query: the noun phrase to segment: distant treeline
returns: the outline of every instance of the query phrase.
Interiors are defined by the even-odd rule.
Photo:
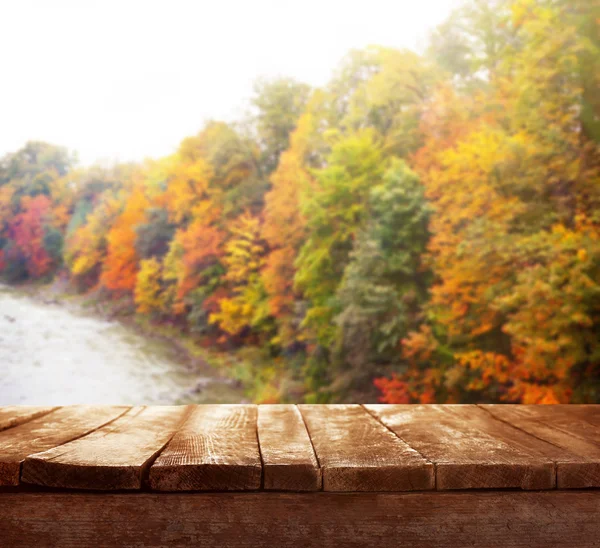
[[[184,139],[175,155],[137,165],[77,169],[65,149],[34,141],[0,161],[0,271],[6,280],[16,282],[62,276],[77,290],[131,303],[131,310],[179,327],[207,346],[245,355],[256,401],[339,401],[440,402],[498,401],[536,403],[600,401],[600,4],[595,0],[472,0],[434,31],[426,55],[380,47],[351,52],[336,70],[328,86],[316,90],[288,78],[257,82],[250,115],[236,124],[211,121],[195,136]]]

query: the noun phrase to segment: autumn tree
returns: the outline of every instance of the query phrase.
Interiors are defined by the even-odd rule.
[[[297,126],[290,139],[290,147],[281,156],[277,169],[271,176],[271,189],[265,197],[264,220],[262,227],[262,236],[270,248],[261,275],[268,298],[269,313],[277,320],[278,333],[273,342],[286,347],[298,342],[300,317],[297,311],[298,292],[294,289],[295,265],[296,258],[307,236],[306,222],[301,210],[301,200],[303,195],[308,195],[315,184],[311,175],[307,157],[311,150],[310,143],[311,136],[317,131],[317,118],[309,109],[300,119]]]
[[[400,364],[400,341],[412,330],[417,328],[424,320],[422,307],[426,300],[430,277],[420,261],[428,241],[429,209],[425,202],[423,188],[417,176],[401,160],[395,160],[386,171],[380,184],[372,186],[368,196],[369,216],[365,226],[357,235],[337,296],[342,310],[336,319],[337,331],[332,362],[333,378],[332,391],[342,397],[347,397],[350,390],[363,391],[377,375],[388,372]]]
[[[121,211],[121,205],[118,198],[109,190],[97,197],[96,204],[82,202],[76,210],[71,220],[70,226],[67,232],[63,256],[73,282],[75,286],[82,290],[94,288],[98,284],[107,253],[107,234]]]
[[[389,403],[498,401],[534,403],[597,402],[600,394],[600,112],[598,94],[600,68],[600,6],[596,0],[466,0],[432,35],[426,54],[375,46],[349,52],[326,85],[316,90],[287,77],[257,82],[249,114],[239,121],[210,121],[167,157],[110,168],[73,166],[74,158],[63,148],[34,141],[0,160],[0,272],[4,280],[21,281],[61,276],[81,291],[98,290],[98,297],[115,298],[156,322],[166,322],[192,336],[197,343],[235,353],[233,361],[253,362],[241,368],[249,395],[258,401],[299,400],[310,402],[382,400]]]
[[[28,142],[23,148],[13,154],[9,154],[0,160],[0,250],[4,275],[10,280],[14,281],[45,276],[60,265],[62,252],[63,233],[67,212],[61,204],[53,202],[53,198],[65,197],[68,193],[61,178],[69,172],[73,159],[66,149],[41,142]],[[64,192],[56,192],[59,185]]]
[[[593,316],[595,290],[588,273],[593,271],[596,227],[590,215],[598,203],[594,151],[582,138],[583,89],[579,61],[587,46],[567,6],[551,2],[534,3],[524,0],[511,3],[511,23],[515,38],[498,59],[485,101],[487,108],[446,141],[431,139],[417,157],[429,197],[435,208],[431,223],[430,261],[436,278],[427,312],[438,342],[428,370],[412,367],[401,382],[412,396],[432,369],[439,373],[431,384],[435,400],[458,397],[463,401],[482,399],[546,403],[570,401],[574,393],[585,394],[575,373],[582,370],[596,371],[596,356],[588,341],[596,338]],[[407,338],[404,354],[408,362],[420,353],[417,336]]]
[[[112,226],[106,236],[107,244],[107,251],[101,276],[101,282],[107,289],[118,292],[127,292],[132,293],[135,287],[139,258],[137,254],[135,245],[137,239],[136,226],[143,223],[146,219],[145,215],[149,205],[142,186],[136,185],[126,198],[123,210]]]
[[[269,316],[265,290],[259,273],[264,263],[265,246],[261,238],[260,220],[246,212],[237,219],[230,230],[231,236],[225,246],[225,253],[223,259],[223,264],[226,270],[224,278],[228,285],[231,295],[220,300],[218,312],[213,313],[210,317],[211,323],[217,323],[222,330],[231,335],[238,335],[253,328],[258,334],[263,329],[268,329]]]
[[[52,244],[52,234],[49,230],[51,205],[49,198],[43,195],[39,195],[33,198],[25,196],[21,199],[21,212],[13,218],[8,227],[8,234],[11,244],[6,252],[5,260],[11,261],[22,261],[28,277],[35,279],[42,277],[50,271],[53,262],[60,257],[60,244],[54,244],[54,249],[48,249]]]
[[[136,277],[136,281],[134,293],[134,298],[138,312],[142,314],[152,314],[161,311],[163,302],[161,298],[161,294],[162,290],[161,285],[162,278],[161,271],[161,263],[154,257],[140,260],[140,267]]]
[[[408,50],[401,51],[379,47],[372,47],[349,54],[344,70],[332,84],[332,89],[343,96],[335,102],[343,100],[346,105],[339,123],[345,131],[356,131],[366,128],[372,128],[380,136],[384,154],[406,158],[422,145],[422,136],[419,130],[419,123],[424,106],[428,97],[441,77],[441,73],[437,67],[426,59]]]
[[[277,166],[281,153],[288,148],[290,136],[294,130],[300,116],[304,111],[308,98],[310,90],[309,86],[289,78],[280,78],[271,80],[259,79],[254,86],[254,93],[251,104],[255,112],[252,118],[262,153],[261,164],[265,175],[271,173]]]
[[[312,330],[317,341],[328,348],[334,337],[333,318],[340,309],[335,295],[345,268],[349,261],[353,241],[365,218],[367,196],[372,185],[380,182],[384,167],[382,152],[371,131],[363,131],[356,135],[340,139],[333,147],[327,167],[314,173],[317,180],[314,193],[305,197],[303,210],[309,235],[298,256],[295,283],[309,301],[309,307],[304,322],[305,326]]]
[[[471,87],[481,87],[493,76],[504,57],[506,48],[517,41],[514,29],[510,23],[512,0],[472,0],[465,2],[451,13],[449,17],[431,33],[429,44],[428,53],[441,67]]]

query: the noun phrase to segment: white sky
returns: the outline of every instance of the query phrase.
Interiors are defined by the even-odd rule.
[[[206,119],[234,119],[243,113],[257,76],[290,76],[315,86],[324,85],[347,50],[373,44],[418,49],[424,45],[429,30],[445,19],[458,0],[189,0],[0,0],[0,156],[18,149],[28,140],[44,140],[77,151],[84,166],[99,160],[138,160],[170,154],[184,137],[197,133]]]

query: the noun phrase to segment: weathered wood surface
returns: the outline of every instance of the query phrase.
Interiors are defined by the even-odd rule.
[[[135,407],[112,423],[76,440],[35,455],[31,455],[23,462],[22,481],[29,483],[51,487],[108,490],[131,489],[141,489],[144,472],[178,429],[188,409],[184,406]]]
[[[519,491],[479,491],[400,493],[165,493],[112,494],[60,493],[0,493],[0,544],[11,548],[59,546],[65,548],[88,546],[119,547],[123,546],[170,547],[196,546],[222,548],[292,548],[301,547],[336,548],[453,548],[457,547],[510,548],[597,547],[600,543],[600,491]]]
[[[556,409],[558,413],[573,417],[577,417],[596,426],[600,426],[600,405],[595,405],[573,404],[567,405],[564,404],[549,406],[553,409]],[[548,413],[547,410],[539,409],[540,416],[544,416]],[[520,406],[522,407],[539,407],[530,405],[526,406]]]
[[[548,445],[554,450],[548,453],[556,464],[557,488],[577,488],[600,487],[600,443],[599,428],[587,421],[594,421],[592,410],[588,405],[587,409],[572,409],[568,406],[561,406],[554,410],[542,408],[537,406],[499,405],[485,405],[481,407],[504,425],[512,429],[516,428],[538,442],[537,447]]]
[[[154,489],[164,491],[207,490],[252,490],[261,488],[262,468],[256,428],[257,418],[257,408],[253,405],[203,405],[197,406],[150,469],[150,486]]]
[[[361,405],[195,405],[139,408],[98,406],[0,408],[0,486],[12,486],[25,491],[30,484],[51,488],[110,490],[202,491],[396,491],[468,489],[518,489],[539,490],[600,488],[600,406],[449,405],[445,406]]]
[[[321,489],[321,473],[310,438],[301,415],[296,406],[292,405],[263,405],[258,408],[258,435],[263,464],[264,488],[270,490],[314,491]]]
[[[17,426],[35,418],[42,416],[49,413],[58,407],[25,406],[7,406],[5,407],[0,407],[0,431]]]
[[[556,460],[560,458],[577,460],[576,456],[524,433],[493,418],[477,406],[469,405],[397,405],[391,406],[367,404],[366,408],[411,446],[415,448],[436,465],[437,489],[501,488],[550,489],[555,487]]]
[[[20,480],[21,463],[30,455],[48,450],[85,435],[115,419],[125,412],[128,408],[105,406],[71,406],[62,408],[14,427],[0,432],[0,485],[18,485]]]
[[[300,410],[304,418],[322,470],[324,491],[399,491],[432,489],[434,485],[434,466],[370,415],[360,405],[301,405]]]

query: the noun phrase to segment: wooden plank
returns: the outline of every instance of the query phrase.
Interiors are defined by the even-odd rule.
[[[262,470],[257,435],[257,408],[253,405],[198,405],[193,411],[150,469],[149,481],[152,489],[164,491],[209,490],[251,490],[260,488]]]
[[[510,409],[513,416],[519,415],[521,417],[540,421],[551,422],[554,428],[568,433],[585,441],[600,444],[600,406],[579,406],[561,405],[483,405],[479,407],[490,410],[492,409],[499,410],[502,408]]]
[[[17,426],[35,418],[45,415],[58,408],[56,407],[28,406],[5,406],[0,408],[0,431]]]
[[[508,444],[542,461],[551,460],[555,466],[556,484],[561,488],[577,488],[592,487],[596,485],[600,479],[600,468],[595,460],[579,454],[574,450],[575,444],[556,444],[550,439],[543,438],[500,419],[491,414],[486,405],[480,405],[475,408],[470,407],[468,415],[471,423],[491,431],[493,435]],[[457,413],[463,406],[444,406],[448,412]],[[557,405],[551,407],[556,407],[556,412],[552,414],[555,419],[562,413]],[[490,416],[494,419],[491,423]]]
[[[321,548],[449,548],[462,547],[507,548],[597,547],[600,536],[600,491],[547,491],[433,492],[415,493],[288,493],[272,492],[250,493],[141,493],[119,494],[75,493],[28,493],[0,494],[0,536],[3,546],[18,548],[37,546],[58,546],[65,548],[101,545],[108,548],[124,546],[230,548],[316,547]]]
[[[491,416],[481,416],[482,411],[475,406],[395,405],[366,405],[367,409],[400,437],[436,465],[436,486],[438,490],[457,489],[494,488],[548,489],[555,487],[555,462],[541,453],[534,454],[507,441],[503,436],[495,435],[495,431],[498,426]],[[531,437],[531,444],[543,443]]]
[[[535,408],[550,407],[557,410],[558,413],[571,415],[596,426],[600,426],[600,405],[596,404],[561,404],[563,405],[541,406],[538,405],[534,406],[525,406],[528,407],[537,407]]]
[[[432,489],[434,485],[434,469],[432,464],[371,416],[360,405],[301,405],[299,408],[305,420],[322,472],[324,491],[399,491]]]
[[[258,409],[258,437],[263,463],[264,489],[271,490],[314,491],[321,489],[321,472],[310,439],[300,412],[295,405],[261,405]]]
[[[50,449],[61,445],[74,439],[85,435],[107,423],[127,411],[127,407],[105,406],[82,406],[64,407],[46,415],[34,419],[19,426],[0,432],[0,485],[18,485],[22,463],[29,455]]]
[[[107,490],[130,489],[140,489],[142,485],[143,475],[154,458],[174,434],[189,410],[187,406],[133,407],[129,412],[112,423],[86,436],[56,448],[30,456],[24,461],[22,476],[24,482],[50,487]]]
[[[499,420],[550,444],[555,448],[553,457],[557,467],[557,488],[577,488],[600,487],[600,445],[597,441],[597,433],[600,429],[580,418],[583,409],[572,410],[565,406],[527,406],[505,405],[484,405],[479,406]]]

